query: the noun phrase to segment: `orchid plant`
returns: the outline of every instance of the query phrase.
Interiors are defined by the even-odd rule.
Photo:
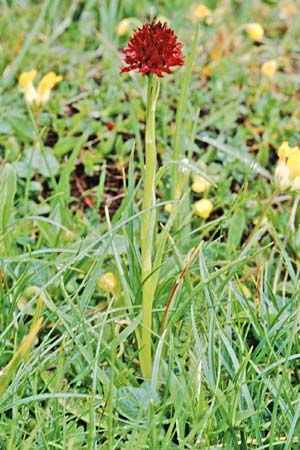
[[[122,51],[125,56],[125,66],[120,72],[136,70],[148,78],[146,113],[145,156],[144,191],[142,206],[141,233],[141,270],[142,292],[142,320],[141,339],[139,353],[142,375],[146,378],[150,378],[152,368],[151,339],[152,327],[152,311],[156,284],[153,280],[153,269],[156,228],[156,211],[155,182],[157,159],[155,132],[155,117],[156,105],[159,94],[160,80],[164,73],[171,74],[171,67],[184,65],[184,57],[181,50],[183,45],[178,41],[174,31],[165,23],[155,22],[145,24],[135,31],[128,44]]]

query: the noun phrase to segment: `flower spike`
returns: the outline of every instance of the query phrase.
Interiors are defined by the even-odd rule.
[[[177,41],[177,37],[172,29],[168,27],[167,23],[154,22],[144,24],[140,29],[136,30],[131,38],[127,47],[121,50],[125,57],[124,61],[126,65],[121,71],[121,73],[137,69],[141,74],[146,75],[152,73],[161,78],[163,77],[163,73],[172,73],[170,69],[172,67],[184,65],[184,57],[181,50],[183,44]]]

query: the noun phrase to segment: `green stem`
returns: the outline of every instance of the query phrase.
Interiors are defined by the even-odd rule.
[[[144,195],[142,205],[141,233],[142,279],[142,319],[141,342],[141,348],[139,354],[142,374],[146,379],[151,377],[152,364],[151,343],[152,317],[152,307],[153,303],[155,286],[154,287],[151,279],[153,255],[153,249],[155,242],[155,219],[156,215],[155,206],[156,202],[155,195],[155,180],[157,159],[155,137],[155,114],[156,106],[159,90],[159,80],[151,73],[148,78],[148,86],[147,97],[145,149],[146,159],[144,181]]]

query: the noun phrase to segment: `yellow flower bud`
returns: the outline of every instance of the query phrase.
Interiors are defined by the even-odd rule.
[[[123,36],[127,34],[129,32],[130,28],[130,20],[125,18],[126,19],[121,20],[117,28],[117,32],[119,36]]]
[[[196,215],[203,218],[208,218],[211,212],[212,212],[213,206],[211,201],[207,199],[202,199],[194,203],[193,208]]]
[[[212,17],[212,11],[204,4],[193,4],[190,9],[189,12],[189,17],[192,22],[196,23],[201,21],[208,25],[209,25],[213,22]]]
[[[278,65],[276,60],[272,59],[272,60],[267,61],[261,65],[261,72],[268,77],[271,78],[274,76],[277,70]]]
[[[208,181],[200,176],[195,176],[191,187],[193,192],[198,193],[202,193],[206,191],[209,188],[210,184]]]
[[[172,203],[168,203],[164,205],[164,210],[169,213],[172,212],[173,208],[173,204]]]
[[[248,35],[248,36],[251,40],[256,42],[261,41],[262,38],[264,34],[264,30],[262,26],[258,23],[250,23],[246,25],[246,31]]]
[[[102,275],[101,275],[97,282],[99,289],[100,289],[104,291],[109,292],[113,291],[116,285],[116,281],[113,273],[111,272],[107,272]]]
[[[191,13],[194,19],[204,19],[211,15],[211,10],[204,4],[200,4],[192,7],[192,9]]]

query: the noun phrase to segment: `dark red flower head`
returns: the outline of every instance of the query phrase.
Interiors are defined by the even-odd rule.
[[[171,72],[170,67],[181,66],[184,64],[184,57],[181,50],[183,44],[177,41],[177,38],[173,30],[169,28],[166,23],[162,24],[159,22],[151,22],[143,25],[142,27],[135,31],[129,42],[128,47],[121,50],[125,55],[124,63],[128,65],[122,69],[121,72],[127,72],[136,69],[141,73],[145,75],[151,72],[159,77],[163,77],[163,72],[170,74]]]

